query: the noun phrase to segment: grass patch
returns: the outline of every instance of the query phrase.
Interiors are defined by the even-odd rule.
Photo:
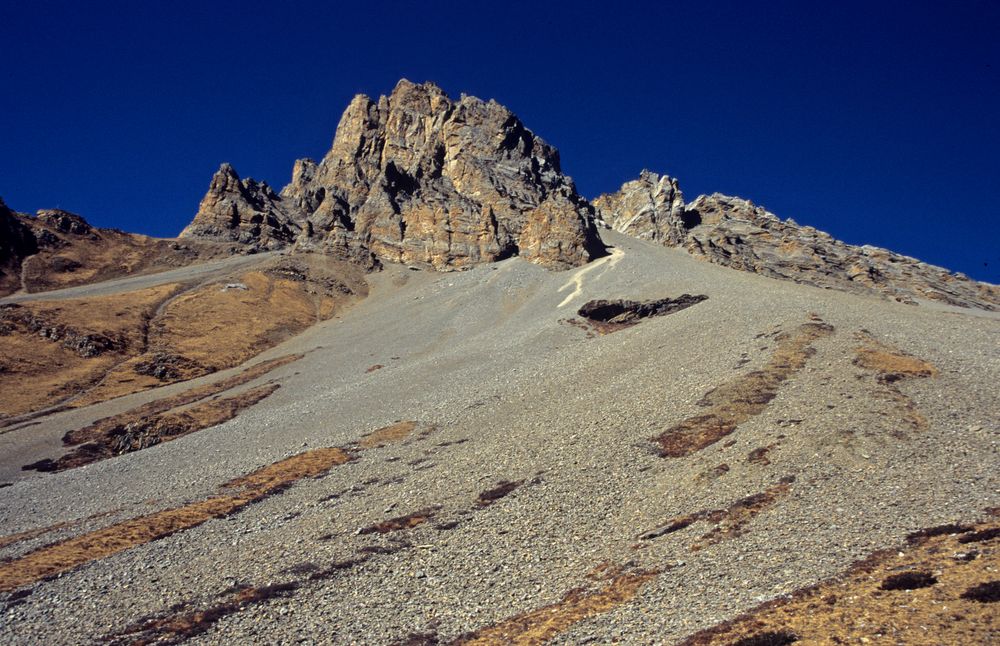
[[[416,421],[401,421],[375,430],[362,437],[358,443],[361,448],[365,449],[369,449],[402,442],[417,428],[418,424]]]
[[[480,493],[475,504],[479,507],[486,507],[505,497],[523,484],[523,481],[502,481],[495,487]]]
[[[374,534],[372,533],[384,534],[413,528],[425,523],[432,519],[439,507],[427,508],[405,515],[383,521],[361,529],[357,532],[361,535]]]
[[[304,452],[280,461],[224,484],[226,492],[203,500],[129,520],[40,548],[7,562],[0,563],[0,593],[73,569],[78,566],[197,526],[211,519],[232,515],[248,505],[281,491],[302,479],[321,475],[333,467],[345,463],[352,458],[341,448],[322,448]]]
[[[616,576],[605,586],[596,590],[580,588],[568,592],[559,602],[520,614],[495,625],[480,629],[450,643],[471,646],[506,645],[524,646],[541,644],[552,639],[580,621],[609,611],[632,600],[644,585],[659,573],[654,571],[637,571]]]
[[[89,440],[55,461],[48,459],[26,465],[21,469],[57,472],[89,464],[127,453],[142,450],[201,430],[219,425],[236,417],[241,411],[254,405],[272,394],[279,386],[275,384],[268,384],[228,397],[209,400],[182,411],[155,415],[150,417],[121,415],[114,424],[99,424],[89,426]],[[73,441],[80,442],[86,435],[82,432],[71,434]]]
[[[925,430],[928,425],[927,419],[917,408],[912,399],[900,391],[896,384],[904,379],[935,377],[939,372],[932,364],[876,339],[866,331],[861,331],[855,335],[861,344],[855,350],[854,364],[874,374],[876,380],[882,387],[881,396],[892,404],[896,415],[903,424],[913,430]],[[902,432],[896,431],[894,435],[902,438]]]
[[[708,392],[699,402],[708,412],[687,418],[653,438],[660,456],[674,458],[685,457],[712,445],[736,430],[739,425],[764,411],[772,399],[777,396],[780,386],[805,366],[806,360],[815,353],[812,343],[833,333],[833,327],[822,322],[812,321],[799,326],[792,334],[781,334],[776,337],[777,345],[770,359],[763,369],[743,375]]]
[[[961,546],[962,531],[984,532],[999,528],[996,519],[973,526],[947,525],[916,532],[917,538],[908,540],[906,546],[880,551],[853,565],[840,575],[763,604],[743,615],[692,635],[682,642],[682,646],[732,646],[748,635],[786,632],[797,636],[802,643],[827,643],[850,644],[865,642],[895,644],[983,644],[995,642],[997,614],[991,605],[1000,595],[1000,584],[995,577],[1000,564],[1000,552],[985,549],[979,558],[970,561],[954,558]],[[902,602],[898,590],[911,590]]]
[[[663,525],[640,535],[639,540],[650,540],[685,529],[699,521],[714,523],[715,527],[702,536],[700,540],[690,547],[693,551],[742,534],[747,526],[754,517],[773,506],[781,498],[788,494],[793,478],[787,477],[761,492],[739,499],[724,508],[702,510],[671,519]]]

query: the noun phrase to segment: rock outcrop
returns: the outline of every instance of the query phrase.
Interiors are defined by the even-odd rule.
[[[878,247],[850,245],[812,227],[799,225],[792,220],[782,220],[772,213],[744,199],[717,194],[700,196],[689,204],[685,203],[675,180],[644,171],[638,180],[625,183],[618,192],[600,197],[594,201],[599,216],[615,230],[687,250],[694,255],[718,264],[775,278],[857,293],[874,292],[901,302],[915,303],[917,299],[932,300],[958,306],[992,310],[1000,308],[1000,288],[971,280],[964,276]]]
[[[29,227],[25,226],[19,217],[0,198],[0,296],[5,295],[17,290],[21,287],[21,267],[24,260],[38,251],[38,242]]]
[[[252,179],[241,179],[231,165],[224,162],[212,178],[208,191],[202,200],[195,218],[179,235],[183,238],[198,238],[224,242],[238,242],[250,251],[271,250],[285,247],[294,241],[301,229],[293,214],[285,210],[283,201],[266,182],[258,182]]]
[[[458,268],[515,256],[550,267],[563,268],[582,264],[605,252],[593,223],[593,208],[577,193],[572,181],[561,172],[558,152],[527,129],[516,116],[498,103],[465,96],[454,102],[437,85],[401,80],[390,95],[374,100],[359,94],[343,113],[330,151],[319,163],[306,159],[296,161],[291,182],[278,196],[270,192],[250,194],[248,180],[240,180],[226,166],[217,174],[195,220],[181,236],[244,241],[264,249],[289,243],[289,233],[297,231],[297,249],[318,249],[370,265],[378,259],[394,262],[427,263],[439,269]]]
[[[684,198],[676,179],[643,170],[638,179],[625,183],[617,193],[602,195],[592,202],[598,214],[612,229],[637,237],[673,245],[681,244],[686,237]]]

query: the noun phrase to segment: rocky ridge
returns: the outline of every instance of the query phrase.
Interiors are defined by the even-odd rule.
[[[915,304],[916,298],[993,311],[1000,307],[1000,288],[964,276],[879,247],[850,245],[810,226],[803,226],[790,219],[786,220],[747,200],[720,194],[703,195],[686,204],[676,179],[643,170],[638,179],[625,183],[618,192],[602,195],[593,201],[598,215],[610,228],[672,247],[680,247],[697,257],[732,268],[819,287],[859,293],[877,293],[901,302]]]
[[[234,244],[225,245],[199,240],[182,241],[158,239],[113,229],[94,227],[79,215],[59,209],[43,209],[33,215],[16,212],[0,200],[0,297],[20,290],[31,293],[101,281],[122,276],[184,266],[200,260],[231,255],[238,250]]]
[[[515,115],[498,103],[464,95],[455,102],[433,83],[415,84],[402,79],[390,95],[374,100],[358,94],[342,115],[330,152],[319,162],[306,159],[295,162],[291,183],[276,195],[265,184],[241,179],[225,164],[215,176],[195,218],[180,236],[244,242],[256,249],[270,249],[295,242],[296,249],[317,249],[372,266],[379,260],[429,264],[438,269],[460,268],[515,256],[552,268],[576,267],[605,252],[593,223],[593,207],[577,193],[573,182],[561,172],[558,151],[529,131]]]

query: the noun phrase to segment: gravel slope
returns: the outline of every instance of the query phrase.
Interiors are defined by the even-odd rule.
[[[1000,505],[998,442],[1000,316],[927,305],[916,307],[780,282],[703,263],[679,252],[608,232],[605,239],[620,252],[596,265],[557,274],[515,259],[461,273],[442,274],[392,267],[373,277],[373,293],[358,306],[263,354],[263,358],[305,351],[307,356],[269,375],[283,387],[229,423],[143,451],[68,472],[32,476],[0,490],[0,535],[113,512],[2,549],[11,558],[64,536],[209,496],[230,479],[309,448],[347,445],[372,430],[400,420],[417,420],[432,432],[358,454],[357,459],[224,518],[142,545],[33,586],[32,594],[6,607],[0,627],[3,643],[77,644],[100,639],[182,602],[196,608],[216,605],[234,585],[298,584],[296,590],[224,615],[191,643],[391,643],[415,632],[451,638],[558,601],[573,588],[600,586],[591,572],[603,562],[633,572],[657,571],[629,601],[577,621],[553,636],[553,643],[669,643],[768,599],[837,572],[858,558],[921,527],[981,516],[984,508]],[[714,387],[766,364],[777,342],[769,333],[795,330],[814,313],[836,331],[812,344],[816,351],[760,414],[743,423],[731,436],[685,458],[661,459],[650,438],[702,409],[697,402]],[[859,330],[937,366],[938,376],[894,384],[928,421],[926,429],[911,429],[874,375],[852,364]],[[562,321],[591,298],[649,299],[706,293],[707,302],[598,338]],[[637,537],[677,516],[727,506],[795,477],[772,504],[747,520],[741,534],[691,550],[714,526],[705,520],[649,541]],[[396,533],[357,533],[361,527],[428,508],[436,509],[432,521]],[[490,505],[476,505],[478,495],[507,480],[524,483]],[[308,575],[335,562],[364,561],[312,582]],[[769,445],[768,464],[748,461],[749,452]],[[67,419],[42,420],[37,431],[50,433]],[[106,413],[78,410],[72,422]]]

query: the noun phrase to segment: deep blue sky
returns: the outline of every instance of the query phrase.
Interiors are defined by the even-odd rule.
[[[230,161],[241,175],[265,179],[278,189],[288,181],[294,158],[325,154],[342,111],[354,93],[386,94],[400,77],[438,82],[453,97],[462,92],[501,101],[562,152],[563,166],[588,198],[614,189],[646,167],[678,177],[687,198],[713,191],[739,195],[852,243],[881,245],[995,283],[1000,282],[1000,226],[997,215],[1000,165],[1000,3],[994,2],[571,2],[390,2],[340,3],[168,2],[0,2],[0,194],[18,211],[57,206],[80,213],[96,224],[164,236],[174,235],[190,220],[219,162]]]

